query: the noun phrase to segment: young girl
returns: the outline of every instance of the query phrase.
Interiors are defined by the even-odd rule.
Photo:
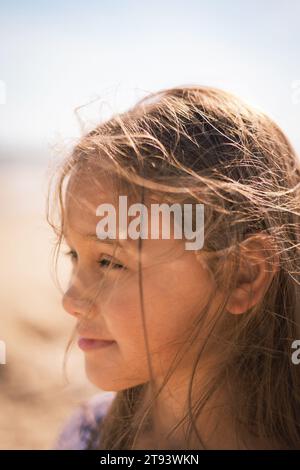
[[[54,448],[63,449],[300,449],[300,368],[291,360],[293,340],[300,338],[299,261],[300,165],[294,150],[282,131],[270,118],[229,93],[211,87],[183,86],[156,92],[139,101],[133,108],[101,124],[81,139],[58,173],[56,192],[60,210],[59,226],[47,215],[58,236],[58,249],[63,241],[67,243],[72,261],[72,273],[69,286],[63,297],[64,310],[75,317],[79,346],[84,353],[87,378],[103,391],[77,409],[62,431]],[[119,198],[122,194],[128,196],[128,205],[140,203],[149,208],[154,204],[204,205],[204,240],[201,249],[186,249],[186,239],[175,237],[173,227],[170,236],[154,239],[149,236],[125,237],[118,230],[120,223]],[[116,239],[99,237],[100,204],[111,204],[115,209],[117,225]],[[198,224],[193,210],[193,228]]]

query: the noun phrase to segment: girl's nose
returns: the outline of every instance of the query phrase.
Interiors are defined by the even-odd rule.
[[[62,305],[65,311],[71,315],[75,316],[77,318],[81,317],[85,315],[87,310],[87,302],[83,299],[77,298],[69,289],[63,296],[62,301]]]

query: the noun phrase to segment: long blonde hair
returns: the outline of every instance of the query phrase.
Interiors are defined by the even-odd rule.
[[[231,390],[232,412],[237,428],[242,430],[245,426],[258,438],[271,438],[289,448],[300,448],[300,372],[291,360],[291,342],[297,338],[300,311],[299,276],[300,163],[292,146],[280,128],[267,116],[231,94],[215,88],[200,86],[183,86],[158,91],[147,96],[126,112],[115,115],[82,137],[60,169],[55,187],[60,209],[60,229],[48,218],[58,235],[58,247],[63,236],[64,205],[62,188],[66,177],[73,168],[84,167],[91,161],[99,165],[99,171],[107,170],[131,192],[142,189],[142,198],[145,192],[163,195],[164,201],[184,203],[188,201],[205,204],[205,231],[204,250],[215,255],[206,261],[218,287],[226,294],[211,326],[211,337],[214,338],[217,325],[222,324],[222,340],[215,339],[218,367],[206,389],[202,390],[195,408],[189,410],[183,421],[187,423],[186,449],[192,432],[196,433],[200,448],[205,447],[195,425],[197,416],[219,387],[231,378],[235,385]],[[225,311],[228,297],[236,285],[238,268],[243,255],[240,245],[245,238],[264,232],[274,240],[274,252],[279,258],[279,268],[267,289],[262,301],[241,315],[230,315]],[[150,407],[144,409],[142,405],[152,379],[149,382],[118,392],[101,425],[99,449],[131,449],[144,422],[150,424]],[[194,342],[205,318],[205,309],[199,313],[198,323],[193,330]],[[195,359],[194,372],[201,359],[202,350],[199,345],[199,353]],[[189,385],[189,395],[193,386],[193,375]],[[229,257],[232,261],[230,271],[227,264]]]

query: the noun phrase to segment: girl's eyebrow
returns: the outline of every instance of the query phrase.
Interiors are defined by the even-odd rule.
[[[109,244],[112,245],[116,245],[125,250],[124,243],[122,243],[117,239],[105,238],[107,239],[101,239],[94,233],[89,233],[85,235],[85,239],[86,238],[90,239],[99,243]]]
[[[79,234],[84,238],[86,238],[95,242],[109,245],[116,246],[125,251],[127,251],[126,244],[126,240],[122,241],[122,242],[118,239],[110,239],[112,238],[101,239],[98,237],[96,233],[88,233],[86,234],[84,233]],[[67,242],[68,242],[68,234],[65,229],[64,233],[64,237]]]

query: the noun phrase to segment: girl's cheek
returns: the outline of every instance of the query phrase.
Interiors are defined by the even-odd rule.
[[[105,313],[106,321],[109,326],[114,329],[125,329],[129,330],[137,327],[138,323],[140,323],[140,312],[138,298],[133,292],[128,291],[126,292],[124,291],[114,295],[110,300],[105,309]]]

